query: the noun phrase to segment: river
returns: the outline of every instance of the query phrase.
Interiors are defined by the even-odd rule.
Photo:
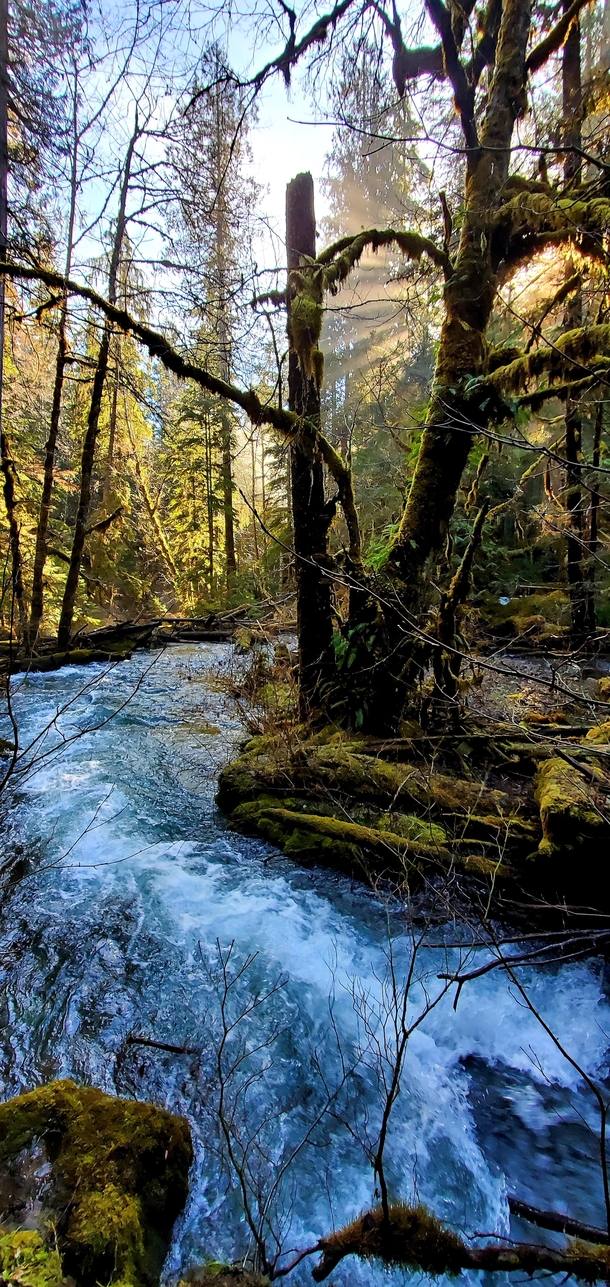
[[[22,746],[47,727],[32,768],[13,787],[12,809],[4,821],[4,857],[16,861],[21,880],[5,886],[0,947],[2,990],[0,1069],[3,1098],[57,1076],[69,1076],[116,1093],[151,1099],[190,1118],[196,1149],[189,1205],[176,1229],[165,1271],[169,1283],[190,1265],[243,1253],[248,1242],[238,1190],[222,1166],[215,1065],[220,1033],[220,956],[233,944],[228,976],[257,954],[228,992],[229,1014],[249,1010],[229,1040],[243,1061],[225,1089],[240,1151],[247,1128],[253,1139],[249,1157],[253,1185],[269,1191],[289,1153],[295,1157],[279,1185],[274,1219],[285,1249],[306,1245],[372,1204],[374,1186],[363,1146],[374,1133],[380,1105],[372,1050],[357,1064],[364,1043],[362,996],[373,1019],[382,994],[390,935],[400,979],[411,951],[399,908],[323,868],[303,871],[262,843],[231,834],[214,806],[215,779],[244,733],[213,678],[231,657],[230,645],[178,645],[159,655],[140,653],[117,667],[71,668],[14,680],[14,702]],[[394,1195],[421,1201],[463,1233],[509,1233],[507,1192],[593,1223],[605,1221],[592,1104],[579,1078],[497,970],[465,988],[454,1011],[452,991],[433,1008],[411,1037],[388,1147],[388,1174]],[[610,1020],[602,962],[561,965],[524,979],[540,1012],[590,1074],[606,1078]],[[428,932],[438,945],[421,950],[412,998],[412,1015],[423,1002],[423,982],[435,995],[439,973],[458,958],[448,930]],[[335,1287],[388,1281],[380,1269],[347,1261],[332,1275]],[[178,1054],[132,1041],[135,1036],[189,1049]],[[532,1228],[513,1221],[511,1234],[535,1240]],[[311,1282],[306,1262],[289,1281]]]

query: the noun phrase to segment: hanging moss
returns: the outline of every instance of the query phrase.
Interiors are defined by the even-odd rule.
[[[174,1222],[186,1200],[192,1152],[188,1125],[184,1120],[150,1104],[114,1098],[94,1088],[82,1088],[68,1080],[53,1082],[0,1105],[0,1166],[7,1163],[35,1141],[43,1143],[52,1166],[53,1182],[51,1207],[45,1214],[47,1222],[56,1226],[63,1267],[83,1287],[112,1283],[127,1287],[153,1287],[157,1284]]]
[[[324,311],[323,306],[323,297],[324,287],[322,269],[293,271],[290,276],[290,283],[292,295],[288,320],[288,331],[291,349],[297,354],[301,369],[306,377],[315,380],[317,389],[321,387],[323,372],[323,356],[318,347],[322,329]]]

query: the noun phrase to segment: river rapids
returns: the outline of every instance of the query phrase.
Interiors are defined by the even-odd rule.
[[[378,1126],[383,1053],[380,1015],[389,997],[389,943],[399,988],[413,950],[399,907],[326,869],[300,870],[267,845],[229,833],[214,804],[215,779],[244,734],[213,677],[231,659],[230,645],[183,645],[112,667],[101,665],[14,678],[13,699],[22,748],[38,738],[12,783],[2,822],[4,874],[0,946],[0,1074],[3,1098],[62,1075],[120,1094],[150,1100],[189,1117],[196,1150],[188,1207],[177,1226],[164,1274],[168,1283],[207,1258],[231,1260],[246,1253],[250,1242],[237,1175],[227,1164],[227,1131],[245,1174],[253,1210],[268,1202],[268,1239],[285,1257],[358,1214],[376,1199],[368,1151]],[[598,1224],[605,1222],[595,1108],[589,1091],[499,970],[465,986],[454,1010],[455,987],[440,998],[411,1036],[387,1148],[387,1176],[393,1196],[422,1202],[461,1233],[554,1239],[508,1217],[507,1194]],[[602,963],[592,961],[521,974],[535,1007],[587,1073],[605,1082],[610,1024]],[[438,975],[459,964],[462,930],[430,927],[418,956],[410,1001],[411,1019],[445,987]],[[388,1282],[380,1268],[347,1260],[332,1274],[335,1287]],[[312,1282],[306,1260],[288,1281]],[[217,1115],[221,1088],[225,1096],[225,1133]],[[227,1034],[219,1064],[224,1009]]]

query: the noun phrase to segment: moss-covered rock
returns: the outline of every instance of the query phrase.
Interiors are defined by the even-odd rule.
[[[211,1262],[203,1266],[192,1269],[180,1283],[178,1287],[269,1287],[269,1279],[245,1268],[241,1265],[230,1265],[219,1262]]]
[[[186,1121],[150,1104],[115,1098],[96,1089],[79,1087],[70,1080],[56,1081],[0,1105],[0,1171],[14,1168],[22,1153],[35,1145],[45,1151],[52,1175],[43,1195],[39,1234],[52,1227],[61,1256],[63,1271],[73,1276],[81,1287],[93,1287],[97,1284],[119,1284],[123,1287],[153,1287],[158,1281],[174,1221],[184,1205],[188,1190],[188,1174],[192,1158],[191,1136]]]
[[[571,851],[593,840],[604,844],[607,853],[607,843],[610,838],[610,831],[599,790],[586,776],[560,757],[549,759],[542,764],[537,773],[535,795],[539,807],[543,838],[539,845],[539,853],[548,857]],[[585,874],[582,870],[577,874],[582,879]]]
[[[60,1287],[65,1281],[60,1255],[55,1246],[46,1244],[39,1232],[34,1230],[10,1230],[0,1227],[0,1275],[4,1283],[17,1287]]]

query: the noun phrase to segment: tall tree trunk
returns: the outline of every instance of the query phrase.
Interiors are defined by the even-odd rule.
[[[256,483],[256,460],[254,430],[253,428],[250,436],[251,476],[252,510],[251,518],[254,556],[256,562],[258,563],[259,555],[257,521],[255,510],[257,506]]]
[[[117,346],[115,373],[112,389],[112,397],[110,410],[108,451],[106,459],[102,497],[102,505],[105,510],[109,510],[114,465],[118,404],[119,383],[120,347],[120,342]]]
[[[443,547],[461,479],[478,426],[464,392],[464,378],[483,374],[488,350],[486,334],[496,296],[496,265],[490,225],[508,176],[513,127],[522,105],[525,80],[525,55],[531,20],[531,0],[505,0],[494,68],[478,145],[469,148],[465,211],[453,271],[444,288],[445,310],[430,401],[419,454],[407,502],[387,568],[395,579],[403,604],[418,607],[427,583],[425,575],[430,556]]]
[[[219,167],[217,178],[216,209],[216,247],[219,300],[217,331],[221,376],[229,383],[232,373],[232,355],[231,330],[227,294],[227,214],[225,192],[227,166],[224,160],[227,144],[224,132],[222,105],[222,84],[218,84],[216,91],[215,113],[216,123],[216,151]],[[233,422],[231,412],[225,403],[220,411],[221,439],[221,478],[227,591],[232,589],[237,570],[235,544],[233,486]]]
[[[134,465],[137,482],[152,526],[158,541],[160,549],[174,580],[178,577],[178,570],[166,535],[159,518],[158,507],[154,502],[147,484],[138,453],[136,442],[133,436],[129,420],[127,420],[127,431],[134,458]]]
[[[234,526],[233,480],[232,472],[233,464],[233,442],[232,423],[230,414],[224,407],[221,416],[221,467],[223,511],[224,538],[227,590],[231,589],[237,572]],[[229,379],[231,376],[223,374],[223,378]]]
[[[588,613],[588,594],[583,571],[584,526],[583,519],[583,497],[581,488],[582,440],[582,422],[578,403],[568,398],[566,404],[566,444],[565,448],[567,471],[565,505],[567,513],[566,558],[571,616],[571,643],[576,648],[581,647],[587,635]],[[572,25],[563,49],[562,64],[563,140],[566,147],[580,148],[582,144],[582,106],[580,21],[575,21]],[[568,330],[582,326],[583,320],[582,292],[580,287],[569,300],[565,310],[564,321]],[[567,184],[578,185],[581,173],[581,159],[577,152],[566,152],[564,164],[564,179]],[[573,276],[575,269],[570,259],[566,266],[566,276]],[[569,6],[569,0],[564,0],[564,12]]]
[[[301,714],[304,719],[319,705],[321,686],[334,674],[333,626],[331,604],[331,583],[319,564],[326,561],[329,514],[325,505],[323,465],[317,449],[303,436],[291,444],[291,493],[295,552],[296,556],[297,624],[299,659],[299,683]],[[288,272],[298,268],[302,254],[315,259],[315,220],[313,180],[310,173],[301,173],[288,184],[286,196],[286,243]],[[314,380],[306,377],[300,367],[297,354],[291,350],[289,357],[289,407],[298,414],[319,422],[320,398]]]
[[[19,636],[23,640],[27,635],[27,624],[24,599],[19,525],[17,517],[16,478],[15,468],[4,422],[3,389],[5,326],[5,278],[3,274],[0,286],[0,467],[4,477],[3,492],[9,526],[12,601],[11,606],[11,625],[13,621],[16,606]],[[9,62],[8,39],[8,0],[0,0],[0,259],[6,262],[7,240],[8,139],[8,74]]]
[[[68,296],[62,302],[59,322],[57,352],[49,433],[45,448],[43,483],[37,528],[33,571],[30,619],[30,640],[33,645],[40,629],[44,608],[44,570],[46,561],[48,528],[50,516],[56,451],[59,431],[65,370],[68,355],[67,336]],[[75,72],[73,119],[72,117],[72,148],[70,182],[70,204],[68,216],[67,238],[64,276],[69,279],[71,269],[77,192],[78,130],[78,86]]]
[[[107,320],[104,327],[98,355],[81,461],[81,486],[69,568],[63,597],[58,634],[58,648],[62,650],[69,647],[75,604],[90,508],[92,477],[99,426],[99,420],[107,372],[112,328]],[[118,273],[122,246],[126,224],[126,206],[134,148],[139,135],[138,118],[136,113],[135,127],[127,149],[109,271],[108,296],[110,302],[115,304]]]
[[[595,583],[596,559],[599,546],[598,524],[600,499],[599,474],[594,472],[590,498],[589,536],[588,541],[589,567],[587,581],[587,625],[589,632],[593,633],[597,628]],[[597,470],[600,462],[605,402],[600,400],[597,410],[594,429],[592,460],[593,469]]]

